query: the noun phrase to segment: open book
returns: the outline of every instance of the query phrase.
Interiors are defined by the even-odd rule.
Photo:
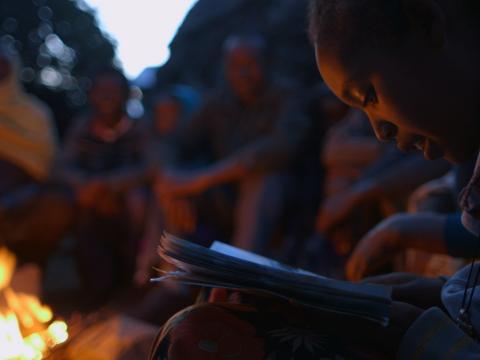
[[[176,267],[177,271],[167,272],[152,281],[175,280],[187,284],[209,287],[219,287],[254,292],[262,292],[287,299],[303,305],[329,312],[335,312],[365,318],[386,325],[388,322],[391,303],[390,288],[386,286],[367,284],[357,284],[330,279],[302,270],[293,268],[270,259],[218,242],[213,243],[211,247],[207,248],[178,238],[169,234],[164,234],[160,241],[159,254],[162,258]]]

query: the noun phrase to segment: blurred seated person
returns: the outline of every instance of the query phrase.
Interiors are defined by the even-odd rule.
[[[443,177],[428,183],[419,188],[412,196],[409,202],[409,213],[400,213],[385,219],[365,235],[354,250],[347,264],[347,275],[350,280],[356,281],[376,273],[383,265],[396,260],[395,264],[398,271],[413,273],[426,276],[453,275],[463,264],[462,258],[468,258],[475,254],[480,254],[480,249],[477,243],[477,238],[463,227],[461,221],[461,212],[457,202],[461,189],[466,185],[473,172],[474,160],[455,166],[453,170]]]
[[[97,71],[93,77],[89,97],[91,108],[89,112],[75,121],[66,137],[59,169],[60,176],[73,188],[78,212],[76,221],[77,257],[79,271],[85,286],[92,296],[106,297],[118,285],[128,283],[133,275],[136,256],[145,225],[144,220],[148,205],[146,188],[151,182],[151,163],[147,154],[149,147],[145,129],[141,120],[129,118],[124,108],[129,97],[129,83],[120,71],[112,67],[106,67]]]
[[[24,92],[18,78],[18,74],[20,65],[16,55],[8,49],[0,47],[0,218],[0,245],[6,245],[23,261],[33,261],[44,263],[70,225],[72,218],[72,209],[67,192],[51,184],[50,177],[53,162],[57,152],[57,138],[50,110],[39,100]]]
[[[166,193],[162,193],[152,204],[147,219],[146,229],[138,256],[134,280],[136,285],[148,289],[141,301],[136,304],[130,311],[130,315],[148,322],[161,325],[172,315],[183,308],[194,303],[198,291],[180,284],[164,283],[150,286],[150,279],[156,275],[158,267],[164,269],[168,266],[163,263],[157,252],[158,242],[163,230],[186,238],[190,238],[196,235],[198,226],[197,214],[194,202],[190,199],[181,197],[170,196]],[[183,128],[188,125],[192,115],[201,105],[200,97],[195,90],[185,85],[174,85],[162,91],[154,97],[151,107],[151,125],[149,129],[151,137],[151,155],[154,159],[155,166],[160,169],[170,166],[179,166],[183,165],[181,156],[179,156],[177,143]]]
[[[328,122],[333,123],[326,135],[324,143],[320,150],[320,159],[325,169],[325,179],[323,187],[324,197],[320,205],[345,193],[370,168],[380,161],[385,152],[392,151],[387,145],[377,142],[366,118],[360,111],[347,107],[345,112],[331,113]],[[380,206],[369,206],[356,209],[354,218],[345,226],[340,226],[333,229],[326,234],[319,233],[313,229],[314,234],[310,237],[299,255],[298,266],[333,277],[343,277],[343,258],[350,250],[352,239],[366,231],[381,218]],[[328,89],[328,95],[324,101],[328,103],[341,103]],[[317,208],[317,224],[319,217]]]
[[[367,119],[360,111],[349,108],[342,117],[336,119],[327,133],[320,155],[321,161],[326,169],[326,176],[324,193],[328,197],[343,191],[359,178],[364,170],[380,158],[387,145],[378,142],[370,128]],[[340,101],[336,98],[329,101]],[[329,96],[333,97],[333,93]]]
[[[336,98],[322,81],[317,85],[305,92],[303,103],[297,103],[297,110],[292,110],[299,114],[305,113],[310,120],[309,133],[302,142],[291,171],[293,182],[289,189],[290,194],[286,218],[288,218],[288,228],[285,234],[282,262],[298,266],[304,259],[306,242],[311,236],[314,231],[318,209],[323,197],[327,195],[332,184],[337,179],[349,178],[360,171],[351,170],[357,165],[350,161],[342,161],[346,156],[337,156],[347,148],[338,146],[329,153],[341,161],[320,161],[321,149],[328,146],[324,143],[332,143],[331,139],[336,135],[341,135],[340,127],[350,128],[348,132],[344,131],[342,142],[345,146],[354,137],[349,135],[353,132],[351,128],[359,125],[355,123],[356,112],[352,112],[350,108]],[[372,140],[369,142],[377,146],[378,142]],[[362,128],[368,128],[366,122]],[[364,135],[365,140],[370,139]],[[344,181],[338,181],[339,185]],[[357,152],[361,150],[357,147]]]
[[[151,125],[149,129],[150,139],[150,157],[157,168],[161,169],[166,167],[179,165],[180,161],[177,143],[182,130],[189,122],[193,113],[200,107],[200,98],[198,93],[191,87],[184,85],[174,85],[156,95],[153,99],[151,107]],[[152,202],[148,215],[145,233],[138,256],[135,280],[139,286],[148,283],[153,267],[158,264],[160,259],[157,254],[158,240],[163,230],[186,238],[196,233],[197,223],[196,211],[190,199],[169,196],[165,193]]]
[[[201,104],[200,95],[192,88],[186,85],[174,85],[156,95],[153,101],[151,114],[152,120],[151,136],[152,146],[156,148],[153,155],[157,157],[156,161],[162,166],[174,165],[180,161],[177,151],[177,143],[180,139],[181,134],[183,130],[188,124],[194,114],[199,108]]]
[[[424,184],[415,190],[409,198],[406,212],[413,215],[417,214],[428,213],[444,214],[450,217],[448,226],[445,226],[446,236],[445,241],[450,242],[455,236],[451,236],[457,232],[452,230],[450,223],[458,222],[461,227],[460,214],[460,209],[457,201],[459,193],[455,191],[456,187],[455,171],[453,169],[445,175],[437,179],[432,180]],[[426,251],[409,248],[405,248],[407,249],[394,258],[393,267],[395,272],[407,272],[430,277],[441,276],[451,276],[465,265],[465,259],[461,257],[454,257],[447,254],[437,254]],[[473,170],[474,162],[472,162],[471,169]],[[462,187],[466,185],[465,182]]]
[[[308,131],[308,119],[299,114],[289,112],[288,94],[270,83],[264,68],[267,60],[262,39],[254,37],[247,38],[231,37],[225,43],[225,67],[228,89],[211,98],[189,124],[182,135],[183,154],[191,154],[198,165],[196,169],[175,168],[166,170],[157,186],[157,192],[183,197],[197,196],[213,189],[217,192],[216,200],[210,201],[200,208],[213,208],[215,201],[219,202],[222,209],[212,216],[218,220],[216,226],[220,228],[230,221],[234,223],[232,236],[224,231],[223,239],[232,237],[232,243],[243,248],[265,253],[272,237],[279,225],[281,216],[285,208],[286,188],[288,181],[287,168]],[[230,214],[234,208],[233,220]]]
[[[327,177],[327,196],[321,205],[317,220],[317,231],[333,241],[336,252],[340,255],[348,255],[360,235],[361,236],[384,217],[405,209],[406,203],[405,199],[419,186],[427,181],[442,175],[451,167],[445,160],[438,160],[430,162],[423,159],[421,155],[408,152],[400,152],[391,145],[383,144],[373,144],[374,138],[370,137],[333,135],[329,138],[324,149],[323,160],[333,169]],[[336,163],[345,164],[350,166],[336,167]],[[340,151],[334,151],[337,147]]]

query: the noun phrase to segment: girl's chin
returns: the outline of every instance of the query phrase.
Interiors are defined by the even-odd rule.
[[[475,159],[478,154],[457,154],[450,152],[446,151],[444,156],[444,159],[450,163],[455,164],[455,165],[464,163],[470,161],[472,161],[472,159]]]

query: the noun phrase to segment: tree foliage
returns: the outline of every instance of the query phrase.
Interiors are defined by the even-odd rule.
[[[88,75],[96,68],[112,63],[115,53],[115,43],[99,29],[94,13],[82,0],[1,0],[0,5],[0,41],[4,47],[15,49],[20,56],[24,67],[21,73],[21,78],[27,89],[46,101],[52,108],[55,113],[60,132],[64,129],[73,113],[84,105],[86,100],[85,92],[89,85]]]

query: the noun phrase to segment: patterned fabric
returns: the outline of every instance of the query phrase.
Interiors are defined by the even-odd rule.
[[[249,360],[288,360],[351,359],[341,345],[331,336],[323,334],[318,330],[319,324],[312,321],[300,308],[259,298],[254,305],[250,300],[239,303],[238,299],[219,302],[226,299],[224,290],[215,289],[211,298],[215,302],[194,305],[176,314],[164,325],[155,342],[150,356],[150,360],[186,360],[190,359],[201,360],[226,359]]]

